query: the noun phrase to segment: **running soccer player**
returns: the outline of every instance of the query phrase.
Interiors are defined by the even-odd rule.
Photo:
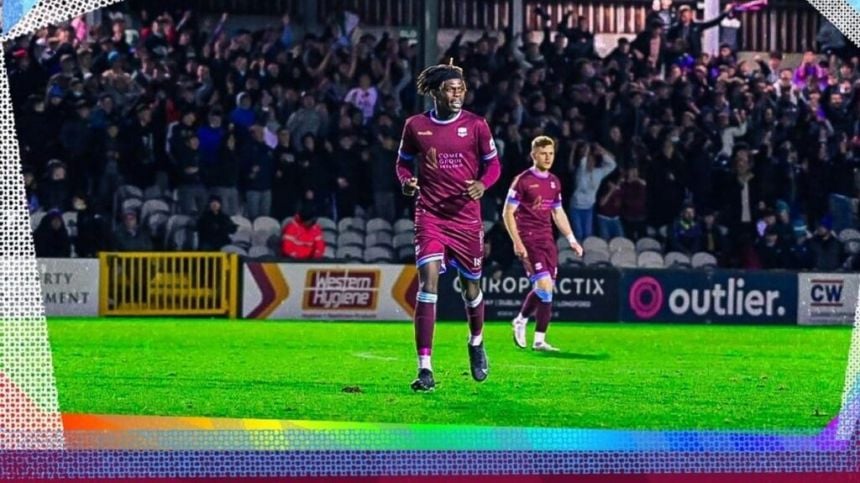
[[[428,67],[419,74],[417,81],[418,92],[432,97],[435,109],[406,119],[398,155],[396,170],[404,195],[417,196],[415,219],[416,262],[419,274],[419,289],[414,319],[415,335],[418,357],[418,376],[410,386],[416,391],[432,391],[435,387],[431,358],[436,312],[438,279],[449,264],[458,270],[462,286],[470,335],[467,347],[472,378],[480,382],[488,376],[488,362],[483,342],[484,306],[481,288],[483,249],[483,226],[479,199],[499,179],[501,169],[493,137],[485,119],[462,109],[466,91],[462,69],[452,64],[441,64]]]
[[[530,153],[534,166],[516,177],[508,193],[503,214],[505,224],[514,246],[514,252],[521,260],[534,287],[527,296],[519,314],[513,321],[514,342],[520,348],[526,348],[526,328],[529,317],[534,314],[537,321],[532,349],[538,351],[559,351],[544,339],[551,318],[554,283],[557,276],[558,255],[553,236],[552,222],[556,225],[575,253],[581,257],[583,251],[572,231],[561,201],[561,186],[557,177],[549,171],[553,164],[555,155],[555,143],[550,137],[540,136],[532,140]]]

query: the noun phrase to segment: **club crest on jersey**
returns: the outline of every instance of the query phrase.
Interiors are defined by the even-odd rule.
[[[466,137],[468,133],[466,127],[459,127],[457,131],[457,135],[460,137]]]

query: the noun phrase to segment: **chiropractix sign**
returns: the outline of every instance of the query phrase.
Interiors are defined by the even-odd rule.
[[[631,270],[623,272],[621,286],[621,320],[626,321],[685,322],[766,324],[775,323],[795,324],[797,318],[797,275],[788,273],[724,271],[713,272],[699,271],[651,271]]]

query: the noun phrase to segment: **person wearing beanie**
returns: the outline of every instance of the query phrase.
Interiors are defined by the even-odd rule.
[[[208,208],[200,217],[197,222],[197,230],[199,238],[199,249],[203,251],[219,251],[223,246],[231,244],[230,235],[236,232],[238,227],[227,214],[222,211],[222,201],[220,197],[216,195],[209,196]]]
[[[819,221],[814,235],[809,242],[809,247],[812,264],[813,269],[821,271],[834,271],[841,267],[843,263],[843,249],[841,241],[835,237],[832,231],[832,221],[827,215]]]

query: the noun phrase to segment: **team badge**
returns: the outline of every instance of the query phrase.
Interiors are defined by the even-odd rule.
[[[467,128],[465,127],[460,127],[459,129],[458,127],[457,133],[459,137],[466,137],[467,135]]]

